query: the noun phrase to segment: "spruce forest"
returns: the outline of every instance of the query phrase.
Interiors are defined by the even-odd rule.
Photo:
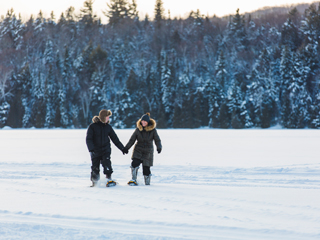
[[[172,18],[161,0],[156,0],[154,9],[155,17],[151,20],[147,14],[144,19],[139,18],[136,0],[109,0],[102,12],[110,19],[106,25],[94,14],[97,10],[93,8],[93,0],[86,0],[78,15],[72,6],[58,17],[52,12],[50,18],[45,18],[41,11],[36,17],[32,16],[26,22],[11,9],[0,21],[0,127],[8,126],[14,128],[86,128],[94,115],[98,115],[100,109],[109,109],[113,112],[111,125],[117,128],[131,128],[144,113],[149,112],[156,121],[159,128],[197,128],[201,127],[218,128],[267,128],[278,125],[284,128],[320,128],[320,72],[319,68],[320,52],[320,3],[302,4],[290,7],[267,8],[251,13],[242,14],[237,8],[233,15],[224,17],[206,16],[198,11],[191,11],[188,18]]]

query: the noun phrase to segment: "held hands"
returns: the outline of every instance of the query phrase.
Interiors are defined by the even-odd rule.
[[[122,150],[123,155],[128,154],[128,150],[125,146]]]
[[[157,150],[158,154],[160,154],[162,150],[163,149],[159,148]]]

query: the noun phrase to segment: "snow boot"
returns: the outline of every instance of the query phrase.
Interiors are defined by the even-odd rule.
[[[98,181],[92,181],[92,185],[89,187],[94,187],[98,186]]]
[[[137,176],[139,167],[134,168],[131,166],[132,180],[136,181],[137,180]]]
[[[116,182],[112,180],[111,175],[110,173],[110,175],[108,174],[106,175],[107,179],[106,187],[111,187],[116,185]]]
[[[134,167],[131,166],[130,169],[131,167],[132,178],[133,179],[128,182],[128,185],[133,186],[134,186],[138,185],[137,180],[137,176],[139,167],[134,168]]]
[[[92,171],[90,180],[92,181],[92,186],[90,187],[94,187],[98,186],[98,183],[100,179],[100,174],[98,173],[93,172]]]
[[[151,174],[148,176],[144,175],[145,185],[150,185],[151,179]]]

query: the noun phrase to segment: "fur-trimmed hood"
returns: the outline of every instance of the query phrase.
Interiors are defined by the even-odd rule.
[[[150,118],[150,121],[147,127],[145,127],[146,132],[147,131],[150,131],[156,128],[156,121],[154,119]],[[139,131],[143,131],[143,127],[141,123],[141,119],[139,119],[136,124],[136,125],[139,130]]]
[[[92,122],[94,123],[98,123],[99,122],[104,123],[100,120],[99,116],[95,116],[92,118]],[[109,121],[105,124],[109,124],[110,123],[110,119]]]
[[[109,110],[103,109],[99,112],[99,116],[95,116],[92,118],[92,122],[95,123],[101,122],[107,124],[111,123],[110,122],[110,119],[109,121],[105,123],[106,117],[110,117],[112,114],[113,113]]]

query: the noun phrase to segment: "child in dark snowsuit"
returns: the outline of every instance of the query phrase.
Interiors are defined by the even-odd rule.
[[[162,149],[161,141],[157,132],[156,127],[156,121],[150,117],[150,113],[147,113],[138,120],[136,124],[137,127],[131,137],[129,141],[123,150],[123,154],[128,153],[128,151],[133,145],[137,141],[134,148],[132,156],[131,170],[132,174],[132,180],[128,183],[132,182],[136,183],[139,166],[142,162],[144,179],[146,185],[150,185],[151,175],[150,167],[153,166],[153,155],[154,151],[153,146],[153,140],[155,143],[157,148],[157,152],[160,153]]]
[[[109,118],[113,113],[109,110],[104,109],[100,111],[99,116],[94,116],[90,125],[87,130],[86,141],[87,146],[91,156],[92,165],[91,178],[92,183],[93,181],[93,186],[99,181],[100,177],[100,162],[103,167],[104,171],[103,172],[106,176],[109,181],[113,181],[112,180],[111,176],[113,172],[110,155],[111,155],[110,139],[122,152],[125,146],[121,143],[113,129],[110,124]]]

